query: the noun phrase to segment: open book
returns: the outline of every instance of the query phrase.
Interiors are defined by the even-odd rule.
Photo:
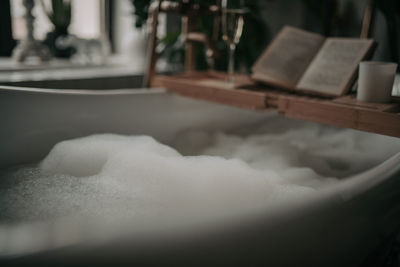
[[[369,39],[345,38],[326,38],[321,35],[291,27],[285,26],[266,50],[257,61],[252,69],[253,73],[252,78],[257,81],[271,85],[284,88],[291,90],[297,90],[324,96],[339,96],[348,93],[354,81],[359,62],[365,59],[371,55],[375,46],[373,40]]]

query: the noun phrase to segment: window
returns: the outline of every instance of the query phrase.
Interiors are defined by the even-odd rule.
[[[69,28],[70,33],[86,39],[95,38],[100,36],[101,23],[100,6],[103,1],[95,0],[71,0],[72,4],[72,17],[71,24]],[[12,31],[14,39],[23,39],[26,34],[26,29],[24,17],[25,11],[23,4],[23,0],[11,0]],[[52,30],[53,26],[48,19],[41,5],[40,0],[35,0],[35,6],[33,13],[36,19],[35,22],[35,29],[34,36],[38,39],[44,39],[47,33]]]

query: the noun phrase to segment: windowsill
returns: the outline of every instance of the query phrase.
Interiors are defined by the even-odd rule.
[[[87,79],[112,77],[127,76],[136,76],[143,75],[144,69],[143,64],[124,64],[118,63],[120,58],[117,56],[111,56],[108,64],[104,65],[81,65],[73,64],[65,60],[54,60],[46,64],[34,66],[29,66],[16,63],[11,58],[0,58],[0,83],[7,83],[33,81],[64,80]]]

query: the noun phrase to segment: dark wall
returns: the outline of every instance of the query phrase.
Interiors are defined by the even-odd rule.
[[[10,56],[13,48],[14,48],[15,44],[15,42],[12,37],[11,17],[10,10],[10,1],[8,0],[1,0],[0,3],[0,56]]]

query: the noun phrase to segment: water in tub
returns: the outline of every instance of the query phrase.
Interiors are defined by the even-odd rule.
[[[297,199],[310,196],[322,188],[336,183],[347,176],[367,170],[400,151],[400,143],[398,139],[304,122],[270,118],[257,125],[247,125],[226,133],[195,130],[188,130],[179,134],[169,146],[158,142],[150,136],[126,136],[111,134],[100,134],[61,142],[54,146],[50,153],[36,166],[24,166],[17,170],[9,170],[1,174],[0,199],[0,223],[20,223],[63,218],[84,217],[108,220],[130,219],[132,228],[136,225],[161,224],[176,221],[189,223],[228,218],[258,210],[266,210]]]

